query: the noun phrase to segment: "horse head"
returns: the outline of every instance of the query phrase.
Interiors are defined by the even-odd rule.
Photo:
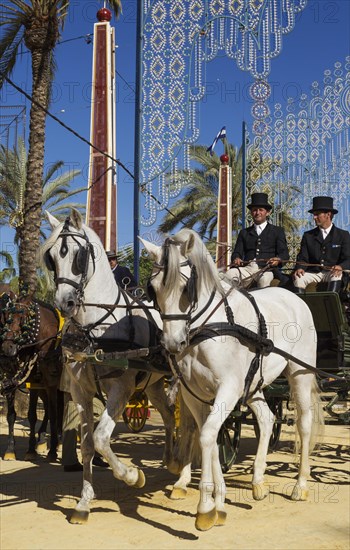
[[[1,312],[0,327],[1,353],[7,357],[16,357],[23,346],[33,343],[37,335],[38,324],[37,313],[37,304],[33,302],[31,296],[21,296],[17,298],[16,294],[11,291],[3,293],[0,297]]]
[[[184,229],[167,239],[162,246],[158,246],[144,240],[140,239],[149,255],[154,261],[152,274],[147,287],[152,290],[155,305],[159,308],[163,322],[163,328],[162,343],[169,352],[176,354],[182,352],[188,344],[190,326],[198,317],[198,310],[202,314],[200,307],[202,303],[206,304],[208,295],[217,290],[222,293],[221,285],[215,265],[208,251],[197,234],[194,230]]]
[[[44,264],[49,271],[53,272],[56,286],[55,303],[65,317],[74,317],[80,312],[83,301],[90,295],[96,296],[96,291],[102,298],[105,288],[109,289],[116,286],[103,246],[99,238],[93,230],[85,225],[79,212],[72,209],[70,216],[62,223],[46,211],[46,215],[52,230],[50,237],[44,243],[41,251]]]

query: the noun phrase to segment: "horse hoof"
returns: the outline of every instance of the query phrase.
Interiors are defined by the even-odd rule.
[[[170,473],[174,475],[178,475],[181,473],[182,469],[182,468],[178,462],[174,461],[169,461],[171,462],[166,463],[167,468]]]
[[[254,484],[252,485],[253,499],[257,501],[261,501],[267,497],[269,493],[269,489],[267,485],[263,483],[259,484]]]
[[[187,491],[185,488],[179,487],[173,487],[170,497],[170,499],[175,500],[180,500],[185,499],[187,495]]]
[[[87,511],[74,510],[74,511],[69,521],[72,524],[86,524],[88,520],[89,516],[89,512]]]
[[[57,453],[48,453],[47,457],[46,457],[48,462],[53,463],[57,461]]]
[[[24,459],[26,461],[34,461],[38,460],[39,456],[36,452],[35,452],[30,451],[26,452]]]
[[[300,486],[296,485],[293,490],[291,497],[291,500],[296,501],[306,501],[308,500],[309,492],[307,489],[302,489]]]
[[[5,452],[3,459],[3,460],[8,461],[12,461],[16,460],[16,456],[14,452],[10,451],[12,452]]]
[[[216,526],[222,526],[225,524],[227,516],[227,513],[223,511],[217,511],[217,519],[215,525]]]
[[[216,510],[214,507],[210,512],[204,513],[197,513],[196,518],[195,526],[197,530],[204,531],[211,529],[216,523],[218,519],[218,515]]]
[[[145,483],[146,483],[146,479],[144,474],[142,470],[138,470],[138,478],[135,484],[134,485],[135,488],[140,488],[144,487]]]

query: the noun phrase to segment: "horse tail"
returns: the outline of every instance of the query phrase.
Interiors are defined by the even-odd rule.
[[[323,440],[324,435],[325,421],[325,417],[324,410],[322,402],[321,393],[317,383],[316,377],[314,377],[311,392],[312,404],[311,408],[312,412],[312,426],[309,449],[310,454],[315,450],[320,447]]]
[[[314,375],[311,385],[311,407],[310,407],[312,416],[310,440],[309,445],[309,454],[318,449],[322,443],[324,434],[325,419],[324,410],[322,402],[321,393],[317,383],[316,377]],[[298,455],[300,451],[300,438],[298,430],[297,428],[295,431],[295,446],[294,450],[296,455]]]

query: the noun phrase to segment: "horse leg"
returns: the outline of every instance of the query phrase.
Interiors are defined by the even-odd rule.
[[[25,455],[25,461],[32,461],[38,459],[38,454],[36,451],[36,434],[37,412],[37,406],[39,394],[39,390],[35,389],[30,389],[29,394],[29,400],[28,419],[30,427],[29,444],[28,449]]]
[[[115,426],[117,420],[121,415],[125,407],[129,397],[133,392],[135,388],[135,377],[133,373],[126,372],[126,373],[109,386],[108,398],[106,407],[96,428],[93,435],[94,447],[103,457],[109,464],[112,470],[114,477],[125,482],[128,485],[139,489],[145,485],[145,477],[142,471],[138,467],[124,465],[110,447],[110,438]]]
[[[269,488],[264,482],[264,475],[266,468],[266,460],[269,442],[272,431],[274,419],[274,415],[268,406],[262,393],[257,393],[252,399],[248,401],[248,404],[254,413],[258,424],[260,433],[258,447],[254,462],[252,488],[253,494],[253,498],[256,500],[263,500],[269,493]]]
[[[218,519],[218,514],[216,508],[216,503],[213,497],[215,492],[218,497],[218,502],[222,512],[225,503],[220,499],[225,498],[225,486],[222,474],[220,474],[220,480],[218,488],[215,485],[215,481],[218,481],[218,468],[213,465],[213,461],[218,460],[220,471],[221,469],[218,455],[215,451],[218,432],[223,421],[220,417],[219,411],[211,412],[210,407],[194,398],[184,389],[182,389],[184,400],[191,411],[196,421],[199,431],[199,441],[201,449],[202,462],[201,467],[201,477],[199,485],[200,497],[197,509],[196,520],[195,525],[196,529],[203,531],[212,528],[216,523]],[[214,475],[216,476],[214,481]]]
[[[198,425],[200,432],[200,444],[202,452],[202,472],[199,486],[200,492],[200,498],[197,510],[195,526],[198,530],[207,530],[216,525],[220,526],[225,524],[227,515],[225,509],[226,486],[220,463],[217,439],[219,431],[223,423],[234,408],[238,400],[237,383],[230,383],[230,379],[226,379],[224,384],[219,388],[212,408],[197,401],[195,402],[187,397],[187,404],[192,403],[190,407]]]
[[[290,384],[296,404],[297,412],[297,427],[300,438],[300,461],[297,481],[292,492],[291,499],[295,501],[305,501],[308,497],[307,481],[310,473],[309,455],[313,447],[315,435],[323,425],[324,419],[319,395],[314,375],[310,373],[304,373],[300,375],[288,376],[288,380]]]
[[[39,390],[38,394],[43,403],[44,407],[44,417],[39,428],[38,433],[38,437],[36,446],[36,450],[38,453],[43,452],[47,450],[47,443],[46,438],[48,422],[49,422],[48,402],[48,398],[46,390]]]
[[[168,398],[165,391],[163,377],[148,387],[146,391],[152,403],[159,412],[163,420],[165,431],[165,442],[163,458],[163,464],[167,466],[169,465],[172,459],[173,453],[175,423],[174,406],[170,406],[168,402]]]
[[[170,498],[174,500],[184,499],[187,494],[187,487],[191,480],[192,462],[195,449],[198,448],[198,428],[193,416],[184,401],[180,390],[177,395],[178,401],[177,401],[179,420],[179,426],[177,432],[174,448],[174,455],[172,460],[168,466],[169,471],[174,474],[179,474],[179,478],[174,485],[171,493]]]
[[[4,460],[10,461],[12,460],[16,460],[15,447],[14,430],[14,426],[16,419],[16,414],[14,402],[15,400],[15,392],[12,392],[6,396],[7,404],[7,410],[8,436],[7,447],[4,456]]]
[[[62,440],[63,422],[64,400],[64,392],[58,389],[57,390],[57,428],[59,443],[59,445]]]
[[[46,388],[47,393],[48,405],[48,411],[50,422],[50,448],[47,457],[50,462],[55,462],[57,459],[58,435],[57,426],[57,386],[51,386]]]
[[[83,524],[87,522],[89,516],[91,499],[95,498],[92,481],[92,459],[94,455],[93,434],[93,427],[94,423],[93,414],[93,394],[87,392],[82,388],[72,375],[71,380],[71,394],[75,404],[79,413],[81,429],[81,451],[83,463],[83,485],[80,499],[69,521],[74,524]]]

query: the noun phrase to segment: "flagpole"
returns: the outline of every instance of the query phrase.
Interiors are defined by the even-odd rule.
[[[242,178],[241,182],[242,202],[242,229],[246,228],[246,123],[247,122],[243,121],[242,126]]]
[[[142,63],[142,41],[143,11],[143,0],[138,0],[137,5],[137,23],[136,46],[136,86],[135,93],[136,97],[135,102],[135,130],[134,163],[134,244],[133,248],[134,252],[134,275],[137,282],[139,282],[139,265],[140,245],[138,237],[140,232],[139,196],[140,190],[140,170],[141,148],[141,121],[142,99],[142,87],[141,83],[142,73],[141,69]]]

